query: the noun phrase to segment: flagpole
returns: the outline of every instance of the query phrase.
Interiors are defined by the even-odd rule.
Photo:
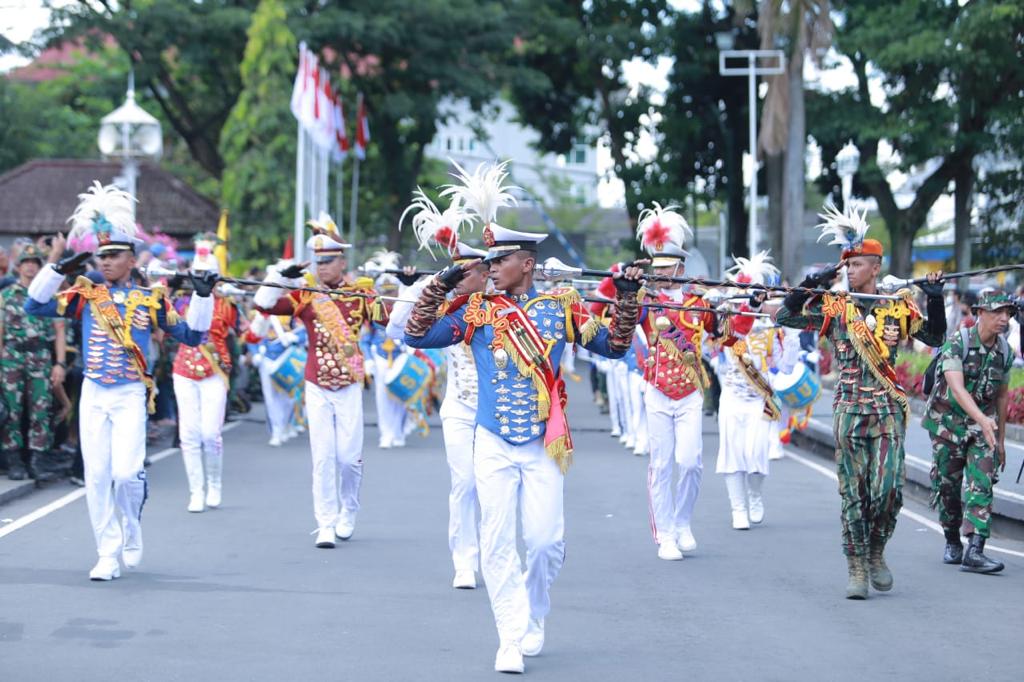
[[[336,195],[335,214],[336,223],[343,226],[345,224],[344,217],[344,180],[343,175],[344,157],[339,157],[335,165],[336,169],[335,178],[335,191]]]
[[[365,153],[365,149],[360,151],[360,139],[361,132],[357,129],[364,124],[363,117],[363,96],[360,91],[357,98],[356,117],[355,157],[353,167],[352,190],[350,200],[350,242],[352,246],[352,262],[356,262],[358,243],[357,213],[358,209],[358,195],[361,161],[360,156]]]
[[[304,134],[302,123],[297,121],[296,181],[295,194],[295,210],[293,230],[293,252],[296,262],[302,262],[304,244],[303,235],[304,171],[305,171]]]

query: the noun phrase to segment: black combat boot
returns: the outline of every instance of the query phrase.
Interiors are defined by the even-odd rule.
[[[24,480],[29,476],[21,456],[21,452],[15,451],[6,453],[6,459],[8,471],[8,479],[14,481],[19,481]]]
[[[39,482],[47,482],[55,479],[56,475],[51,467],[46,454],[38,451],[32,451],[29,464],[29,470],[33,479]]]
[[[846,599],[862,600],[866,599],[868,595],[868,569],[866,557],[861,556],[847,556],[849,575],[849,579],[846,591]]]
[[[970,535],[969,545],[966,552],[963,557],[960,571],[988,574],[998,572],[1004,569],[1004,564],[1000,562],[992,560],[985,556],[983,552],[986,539],[979,534],[975,533]]]
[[[872,539],[869,549],[869,573],[871,586],[878,591],[888,591],[892,589],[893,585],[893,576],[885,561],[883,554],[885,544],[880,540]]]
[[[963,558],[963,546],[958,530],[945,530],[946,543],[943,558],[943,563],[948,564],[960,564]]]

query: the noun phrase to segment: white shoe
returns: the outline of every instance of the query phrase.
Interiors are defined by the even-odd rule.
[[[143,543],[142,539],[141,526],[139,522],[123,524],[124,541],[121,558],[126,569],[135,569],[140,565],[143,554]]]
[[[386,442],[380,441],[378,448],[384,450],[391,449],[392,445],[390,442]]]
[[[315,544],[316,548],[335,548],[335,530],[329,527],[318,528]]]
[[[279,436],[275,435],[276,436],[272,436],[268,443],[269,446],[274,447],[280,447],[283,442]]]
[[[205,500],[202,492],[197,493],[190,494],[190,500],[187,508],[188,512],[195,513],[200,513],[204,511],[205,507]]]
[[[684,552],[690,552],[695,551],[697,547],[697,543],[692,533],[691,529],[687,526],[677,530],[677,544],[680,550]]]
[[[746,511],[732,511],[732,528],[736,530],[748,530],[750,527],[750,521]]]
[[[667,540],[659,544],[658,554],[658,558],[667,561],[676,561],[681,560],[684,558],[682,553],[675,543]]]
[[[476,580],[475,572],[471,570],[457,570],[455,574],[452,586],[457,589],[475,589],[477,585]]]
[[[523,674],[524,670],[523,655],[518,645],[512,644],[508,645],[502,645],[498,650],[495,661],[495,672]]]
[[[622,436],[621,431],[617,430],[612,430],[609,435],[613,438],[618,438]]]
[[[339,539],[346,540],[350,539],[354,532],[355,520],[355,514],[346,510],[342,510],[334,530],[335,534]]]
[[[101,557],[93,568],[89,574],[89,579],[93,581],[109,581],[120,577],[120,567],[116,558],[108,557]]]
[[[210,508],[219,508],[222,502],[222,494],[220,488],[210,486],[207,490],[205,501],[206,506]]]
[[[628,432],[624,432],[619,436],[619,440],[620,444],[626,445],[629,442],[630,438]]]
[[[749,521],[754,524],[761,524],[764,518],[764,508],[763,499],[759,494],[755,499],[752,495],[749,499]]]
[[[521,651],[523,656],[532,657],[540,654],[544,644],[545,638],[544,623],[544,619],[535,619],[531,617],[528,622],[527,630],[521,642]]]

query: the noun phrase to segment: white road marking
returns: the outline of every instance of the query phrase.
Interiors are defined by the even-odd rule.
[[[787,457],[833,480],[838,481],[836,473],[830,469],[793,452],[786,450],[785,453]],[[899,513],[942,535],[944,530],[939,524],[917,513],[904,508]],[[1009,549],[986,543],[985,549],[1024,558],[1024,552]]]
[[[85,488],[79,488],[29,513],[14,520],[9,524],[0,528],[0,539],[64,507],[85,496]],[[151,465],[181,451],[179,448],[167,448],[149,457]],[[221,432],[226,432],[238,426],[241,422],[226,423]]]

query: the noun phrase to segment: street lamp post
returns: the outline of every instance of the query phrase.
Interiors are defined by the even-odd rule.
[[[850,141],[839,152],[836,157],[836,167],[842,183],[842,193],[844,209],[848,206],[852,196],[852,180],[859,167],[860,153],[856,146]]]
[[[719,49],[719,73],[724,76],[746,76],[748,80],[749,135],[750,139],[751,174],[749,204],[748,243],[749,255],[753,255],[757,250],[758,240],[757,207],[757,149],[756,115],[757,97],[756,82],[757,76],[774,75],[785,73],[785,53],[781,50],[739,50],[731,49],[734,43],[734,35],[730,32],[716,33],[716,42]]]
[[[122,105],[102,119],[98,136],[98,147],[105,158],[121,157],[123,165],[122,177],[114,179],[126,192],[135,198],[137,191],[138,159],[143,158],[158,159],[162,152],[162,133],[159,121],[140,107],[135,100],[134,75],[131,71],[125,101]],[[134,214],[135,204],[131,203]]]

